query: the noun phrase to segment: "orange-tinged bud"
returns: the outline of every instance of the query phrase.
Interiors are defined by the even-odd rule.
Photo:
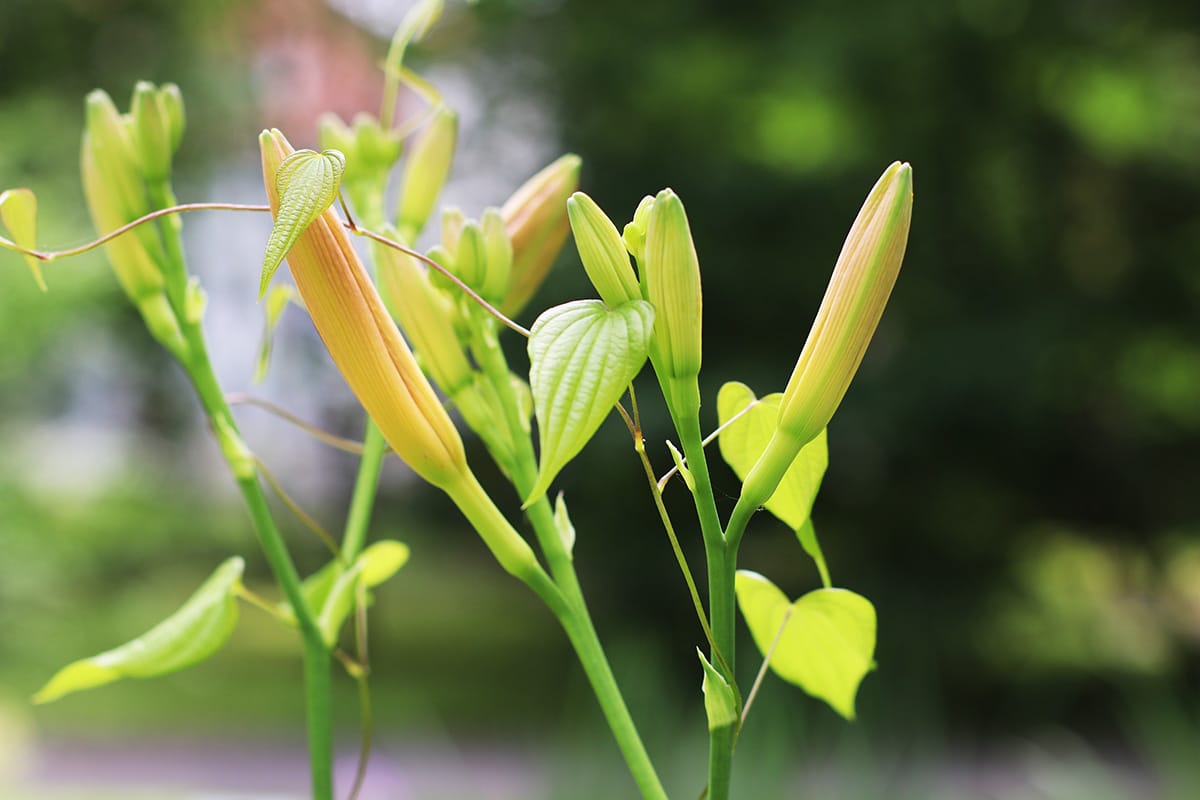
[[[300,295],[336,366],[391,446],[404,461],[425,480],[444,489],[459,484],[469,472],[459,434],[387,312],[340,221],[332,210],[326,210],[301,234],[286,257]],[[265,185],[273,214],[280,207],[274,179],[280,164],[295,151],[279,131],[264,131],[260,138]]]
[[[504,204],[500,211],[512,243],[513,257],[510,284],[500,308],[507,315],[514,316],[522,309],[541,285],[565,243],[569,228],[566,200],[577,189],[581,160],[577,155],[569,154],[561,157],[525,182]]]
[[[739,505],[756,506],[768,501],[800,449],[824,429],[841,402],[871,340],[902,265],[910,224],[913,199],[911,166],[895,161],[881,176],[867,198],[846,239],[816,319],[781,400],[778,428],[744,483]]]

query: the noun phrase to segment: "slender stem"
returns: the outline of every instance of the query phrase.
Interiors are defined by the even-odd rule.
[[[268,563],[293,611],[303,639],[306,710],[313,800],[333,800],[332,762],[331,658],[315,620],[302,593],[301,581],[282,536],[276,527],[253,458],[242,443],[235,421],[214,374],[199,326],[185,322],[184,331],[189,344],[190,362],[185,365],[202,404],[212,423],[222,450],[234,474],[252,519],[254,529]]]
[[[377,425],[368,417],[364,438],[363,451],[348,513],[341,549],[343,561],[348,564],[353,562],[364,546],[378,486],[383,459],[387,449],[386,442]]]

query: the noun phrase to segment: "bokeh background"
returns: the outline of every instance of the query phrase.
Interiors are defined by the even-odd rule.
[[[878,670],[865,680],[853,725],[779,680],[769,678],[739,748],[735,784],[738,797],[1088,799],[1200,797],[1200,328],[1200,7],[1188,2],[921,0],[905,3],[490,0],[455,5],[412,59],[462,113],[461,154],[445,198],[475,215],[564,150],[583,156],[583,187],[621,224],[643,195],[671,185],[686,201],[704,271],[706,425],[715,426],[715,390],[726,380],[744,380],[760,393],[781,389],[800,349],[848,225],[876,176],[895,158],[913,163],[917,201],[907,261],[875,342],[830,431],[831,463],[814,515],[836,583],[866,594],[879,608]],[[51,265],[48,294],[38,293],[18,257],[0,253],[0,795],[7,798],[300,798],[305,784],[298,650],[294,637],[249,607],[229,646],[209,663],[162,680],[123,683],[34,709],[27,698],[59,665],[131,638],[172,609],[231,552],[249,559],[249,585],[272,592],[243,511],[178,370],[151,343],[98,255]],[[136,79],[179,83],[190,113],[175,186],[182,200],[263,201],[254,136],[268,124],[311,146],[319,113],[378,109],[380,60],[404,0],[6,0],[0,6],[0,187],[31,185],[40,195],[42,244],[70,246],[91,238],[76,171],[83,94],[100,86],[124,104]],[[393,461],[387,469],[372,534],[408,540],[414,559],[380,595],[371,620],[377,747],[365,798],[608,798],[634,795],[585,683],[549,614],[496,567],[447,502]],[[673,797],[701,792],[704,748],[694,617],[623,427],[614,418],[561,478],[579,531],[576,558],[617,671]],[[267,383],[251,382],[262,320],[253,296],[268,223],[256,215],[206,214],[186,218],[187,248],[211,298],[208,320],[217,368],[229,391],[253,391],[340,435],[360,436],[363,418],[300,312],[286,315]],[[250,443],[315,517],[339,527],[355,464],[256,409],[238,411]],[[742,558],[795,596],[819,584],[816,572],[784,526],[761,516],[748,535]],[[340,776],[349,779],[358,740],[353,685],[338,683]],[[535,307],[590,294],[569,247]],[[660,470],[667,468],[665,411],[644,399],[647,434]],[[321,564],[321,546],[280,511],[303,568]],[[731,509],[738,483],[722,465],[714,475],[723,512]],[[678,521],[691,519],[683,489],[667,492]],[[474,444],[473,463],[516,511]],[[700,568],[698,533],[685,523],[685,544]],[[744,640],[742,668],[753,675],[752,644]]]

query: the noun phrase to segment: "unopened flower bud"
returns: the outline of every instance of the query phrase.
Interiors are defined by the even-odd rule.
[[[458,238],[454,259],[455,265],[455,273],[460,279],[474,290],[479,291],[486,275],[487,264],[483,233],[477,223],[471,221],[464,225]]]
[[[747,476],[742,493],[749,503],[761,504],[769,498],[799,450],[825,428],[841,402],[871,340],[898,275],[905,252],[913,204],[912,171],[908,163],[894,162],[882,175],[869,194],[846,239],[817,316],[781,400],[778,427],[762,456]]]
[[[665,377],[675,380],[694,378],[701,369],[702,296],[699,264],[683,204],[673,190],[665,189],[657,195],[649,212],[646,231],[644,259],[641,265],[643,294],[655,307],[654,339],[652,345],[656,369],[665,372]]]
[[[642,299],[640,288],[621,235],[611,220],[589,196],[577,191],[567,200],[568,214],[576,246],[586,273],[602,299],[608,306],[614,308],[630,301]]]
[[[454,153],[457,133],[457,116],[448,108],[440,107],[426,126],[415,138],[408,155],[401,184],[397,226],[402,237],[408,241],[414,241],[424,227],[448,177]]]
[[[641,201],[636,210],[632,221],[624,227],[622,237],[628,251],[640,265],[644,257],[645,236],[650,210],[654,202],[654,197],[647,195]]]
[[[565,242],[569,227],[565,200],[578,188],[581,160],[577,155],[569,154],[561,157],[525,182],[504,204],[501,211],[513,249],[512,279],[500,308],[507,315],[514,316],[522,309],[541,285]]]
[[[286,257],[300,295],[335,364],[395,452],[420,476],[442,489],[457,483],[469,472],[459,434],[382,303],[344,229],[332,209],[327,209],[300,235]],[[264,131],[260,138],[265,183],[273,214],[280,207],[274,179],[280,165],[294,150],[279,131]]]
[[[174,151],[171,122],[159,91],[152,83],[141,81],[136,84],[132,97],[130,114],[132,122],[131,131],[133,145],[143,177],[148,182],[156,183],[168,180],[171,172],[171,162]]]
[[[512,244],[499,209],[489,208],[484,212],[480,225],[483,236],[486,259],[486,273],[479,290],[484,299],[491,303],[501,303],[511,281],[513,254]]]
[[[186,124],[185,108],[181,91],[175,83],[168,83],[159,88],[159,100],[166,118],[169,137],[169,146],[172,153],[177,152],[182,140]]]

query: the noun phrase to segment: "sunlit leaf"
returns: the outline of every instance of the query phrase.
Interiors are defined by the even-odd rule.
[[[0,192],[0,217],[16,244],[27,249],[36,249],[36,225],[37,201],[33,191],[25,187]],[[33,256],[23,255],[25,260],[37,284],[43,292],[47,289],[41,269],[41,262]]]
[[[596,431],[647,359],[654,316],[653,308],[646,301],[636,300],[611,309],[599,300],[583,300],[557,306],[544,312],[534,323],[527,347],[531,363],[530,380],[541,449],[538,479],[525,501],[526,506],[543,495],[557,474],[583,447]]]
[[[815,562],[822,579],[823,584],[825,588],[831,588],[831,581],[827,565],[814,528],[813,522],[810,517],[796,533],[799,541],[803,549]]]
[[[147,678],[171,673],[204,660],[217,651],[229,637],[238,619],[236,595],[244,568],[244,560],[234,556],[223,563],[178,611],[138,638],[110,651],[71,663],[55,674],[33,698],[36,703],[50,702],[73,692],[96,687],[123,678]]]
[[[264,295],[272,277],[296,241],[306,228],[336,201],[345,165],[345,156],[338,150],[327,150],[319,154],[310,150],[298,150],[288,157],[280,164],[275,177],[279,206],[266,249],[260,282],[259,298]]]
[[[775,585],[759,574],[742,570],[736,575],[736,592],[741,610],[758,648],[765,656],[770,653],[770,667],[779,676],[825,702],[848,720],[855,717],[855,699],[860,682],[872,668],[876,636],[876,615],[873,605],[866,599],[845,589],[821,589],[809,592],[792,603]]]
[[[709,731],[716,730],[734,724],[738,719],[737,701],[728,682],[709,662],[702,652],[697,648],[697,654],[702,664],[704,675],[702,686]]]
[[[765,507],[769,511],[794,530],[800,530],[808,519],[828,462],[827,435],[824,430],[801,450]],[[766,447],[777,425],[781,393],[775,393],[762,398],[751,408],[723,429],[719,437],[720,454],[743,481]],[[719,419],[722,426],[756,401],[755,394],[745,385],[734,381],[721,386],[717,402]]]

